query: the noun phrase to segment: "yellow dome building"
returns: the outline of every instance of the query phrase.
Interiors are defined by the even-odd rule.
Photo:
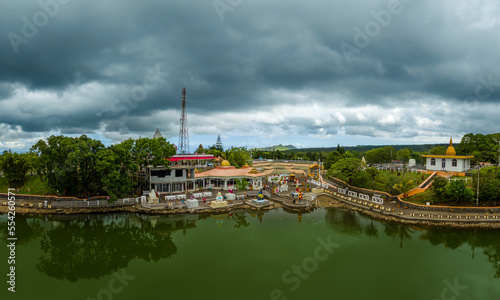
[[[421,155],[426,158],[426,169],[432,171],[442,171],[450,173],[461,173],[465,172],[470,169],[470,159],[474,157],[469,155],[457,155],[453,143],[451,136],[450,139],[450,144],[446,151],[446,155]]]
[[[224,160],[221,162],[221,166],[224,167],[230,167],[231,165],[228,160]]]

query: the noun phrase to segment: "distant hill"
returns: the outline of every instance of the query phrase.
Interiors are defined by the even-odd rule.
[[[281,144],[277,145],[263,148],[253,148],[252,150],[270,151],[278,151],[276,150],[283,151],[291,150],[295,150],[299,149],[292,145],[282,145]]]

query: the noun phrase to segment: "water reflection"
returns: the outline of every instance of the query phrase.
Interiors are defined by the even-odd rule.
[[[364,227],[361,223],[361,219],[358,214],[348,210],[338,209],[327,209],[326,217],[326,223],[335,231],[343,234],[350,235],[359,235],[365,232]]]
[[[384,233],[386,233],[386,235],[391,237],[395,240],[397,239],[399,242],[400,248],[403,248],[403,241],[411,239],[411,235],[414,231],[409,226],[404,224],[396,223],[391,222],[391,223],[384,224],[385,228],[384,229]]]
[[[265,212],[241,211],[228,214],[206,215],[151,216],[147,215],[129,214],[34,217],[16,216],[16,230],[19,246],[26,245],[31,242],[40,243],[41,255],[36,266],[39,271],[50,277],[73,282],[83,279],[98,279],[128,266],[129,262],[135,259],[140,259],[147,262],[154,262],[171,257],[177,253],[177,248],[172,239],[174,233],[179,232],[186,236],[188,230],[196,228],[199,220],[215,221],[219,226],[241,229],[263,222]],[[435,246],[443,245],[448,248],[467,252],[472,258],[479,253],[484,254],[495,270],[495,278],[500,278],[500,230],[461,230],[432,227],[410,226],[393,222],[384,222],[368,218],[348,210],[338,209],[326,209],[325,220],[328,228],[340,234],[377,239],[386,236],[395,240],[400,248],[404,248],[406,242],[414,238],[426,241]],[[302,218],[313,218],[312,214],[297,215],[299,223]],[[0,226],[6,228],[7,219],[2,216]],[[5,244],[7,236],[6,230],[2,230],[1,237]],[[301,226],[308,226],[308,222],[302,222]]]
[[[43,253],[36,267],[43,273],[51,277],[59,279],[65,279],[72,282],[82,279],[100,278],[127,266],[132,259],[141,259],[148,262],[168,258],[178,251],[171,238],[171,232],[177,229],[183,229],[191,224],[179,227],[175,221],[166,223],[154,218],[144,218],[128,216],[99,217],[90,217],[83,220],[60,221],[52,220],[52,226],[43,233],[40,244]]]
[[[430,228],[426,228],[425,233],[421,235],[421,239],[429,241],[432,245],[438,245],[442,244],[451,249],[456,249],[462,246],[466,245],[470,247],[470,254],[473,259],[478,251],[483,251],[482,252],[492,264],[495,271],[494,278],[500,278],[500,247],[499,230],[484,230],[480,229],[468,230],[453,230]]]
[[[234,228],[240,228],[241,226],[246,227],[247,227],[251,224],[246,220],[246,216],[247,216],[245,212],[236,212],[235,214],[234,212],[234,217],[235,223]]]
[[[500,230],[460,229],[452,229],[436,227],[412,226],[394,222],[386,222],[372,219],[362,216],[355,212],[341,209],[328,209],[324,219],[331,229],[338,233],[357,236],[364,235],[374,238],[378,238],[379,228],[383,227],[384,234],[399,242],[399,247],[404,248],[404,242],[411,239],[415,236],[436,246],[443,245],[447,248],[455,250],[463,246],[469,246],[471,250],[465,253],[473,258],[478,251],[482,251],[494,268],[495,273],[494,278],[500,278]]]

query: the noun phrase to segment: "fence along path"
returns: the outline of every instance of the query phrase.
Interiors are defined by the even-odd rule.
[[[57,208],[81,207],[111,207],[130,206],[136,204],[142,198],[140,197],[136,198],[129,198],[119,199],[112,203],[108,203],[107,200],[93,200],[87,201],[89,200],[81,201],[83,200],[73,201],[54,201],[51,203],[52,207]]]

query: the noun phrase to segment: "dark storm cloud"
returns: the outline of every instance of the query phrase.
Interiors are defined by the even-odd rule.
[[[472,3],[465,1],[402,1],[398,4],[392,0],[368,1],[245,1],[223,13],[223,22],[211,1],[96,1],[70,1],[66,4],[57,4],[58,9],[27,43],[19,44],[17,54],[8,36],[11,32],[23,37],[23,25],[43,9],[37,1],[10,1],[3,1],[0,13],[0,106],[20,108],[0,112],[0,123],[17,126],[28,132],[46,132],[53,130],[69,133],[93,132],[105,126],[105,131],[128,132],[147,132],[156,128],[159,122],[169,127],[177,125],[182,87],[187,87],[188,113],[199,116],[255,111],[270,112],[283,105],[307,109],[309,105],[337,106],[342,116],[333,117],[333,112],[320,111],[317,116],[303,115],[301,119],[282,118],[285,123],[275,127],[290,134],[319,135],[335,135],[343,131],[348,135],[379,136],[394,132],[394,137],[409,138],[416,136],[416,112],[429,119],[446,118],[440,128],[449,131],[469,132],[473,129],[480,131],[493,115],[480,113],[485,107],[496,108],[500,100],[500,72],[495,71],[500,61],[498,54],[498,7],[494,2]],[[361,108],[367,105],[379,110],[401,107],[403,113],[412,113],[396,122],[380,121],[384,116],[365,111],[361,117],[340,110]],[[153,68],[160,68],[162,76],[141,100],[134,100],[133,93],[144,86],[146,78]],[[397,5],[398,13],[391,13],[386,25],[381,25],[376,16],[386,13],[391,5]],[[372,37],[366,34],[366,25],[378,22],[380,31]],[[341,43],[352,45],[359,50],[347,59]],[[359,29],[366,37],[366,47],[358,47]],[[219,119],[198,126],[224,126]],[[429,107],[419,109],[419,103],[427,103]],[[457,116],[471,121],[456,122]],[[42,0],[41,3],[60,3],[50,0]],[[162,117],[161,111],[171,112]],[[472,110],[469,104],[478,103]]]

